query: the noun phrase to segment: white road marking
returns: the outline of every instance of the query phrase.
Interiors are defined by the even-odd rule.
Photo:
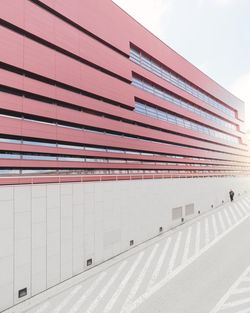
[[[148,287],[149,288],[151,288],[152,284],[153,286],[158,277],[164,261],[170,245],[172,239],[170,236],[167,240],[165,245],[163,249],[157,264],[155,269],[149,282]]]
[[[224,211],[227,221],[230,227],[234,222],[236,221],[232,221],[229,216],[228,212],[225,210]]]
[[[87,297],[91,295],[91,294],[99,284],[104,278],[107,274],[106,272],[103,272],[92,284],[90,287],[80,298],[70,310],[68,313],[74,313],[78,312],[80,308],[87,298]]]
[[[79,286],[76,286],[64,300],[51,312],[53,313],[59,313],[70,301],[73,297],[82,287],[82,285],[77,285]]]
[[[205,222],[205,244],[208,244],[210,240],[209,231],[208,217],[207,219],[206,217]]]
[[[34,312],[36,313],[40,313],[45,312],[45,311],[48,307],[50,304],[50,302],[48,302],[44,303],[37,311]]]
[[[243,212],[245,213],[243,214],[247,214],[248,212],[246,208],[242,203],[238,203],[238,204]]]
[[[217,226],[216,223],[215,215],[212,215],[212,222],[215,238],[217,236],[218,232]]]
[[[222,230],[223,233],[225,229],[225,226],[222,216],[221,212],[218,212],[218,215],[220,223]]]
[[[195,254],[198,254],[200,250],[200,222],[197,222],[197,228],[195,240]]]
[[[125,277],[120,284],[118,288],[105,307],[103,313],[107,313],[111,311],[115,303],[125,287],[126,287],[126,285],[133,274],[140,261],[144,254],[144,252],[141,252],[134,263]]]
[[[243,204],[244,202],[248,211],[249,211],[250,205],[250,200],[249,202],[248,198],[246,198],[242,200]]]
[[[190,246],[191,238],[192,227],[190,226],[188,229],[187,237],[186,240],[184,250],[182,261],[182,264],[184,261],[185,263],[188,258],[188,254]]]
[[[250,292],[250,287],[245,287],[247,288],[238,288],[234,291],[231,293],[236,294],[241,294],[246,292]]]
[[[239,300],[232,302],[224,303],[226,304],[222,305],[221,309],[231,308],[237,306],[248,303],[250,303],[250,296],[249,298],[245,298],[241,300]]]
[[[188,259],[186,263],[182,264],[175,269],[171,274],[167,276],[158,283],[153,286],[153,287],[149,289],[135,301],[131,304],[130,308],[126,312],[129,313],[133,311],[146,301],[154,294],[163,287],[172,279],[177,275],[184,269],[189,265],[194,262],[197,258],[203,254],[214,245],[223,238],[230,232],[232,231],[240,224],[246,219],[249,217],[249,214],[242,219],[233,225],[224,232],[219,235],[215,240],[210,242],[207,246],[203,247],[197,255],[195,255]],[[209,313],[215,313],[218,311],[212,311]]]
[[[115,272],[114,274],[108,282],[106,286],[104,287],[100,293],[90,305],[85,313],[92,313],[96,308],[99,304],[99,303],[108,291],[108,289],[109,289],[120,274],[127,263],[127,261],[124,261]]]
[[[242,281],[245,276],[247,275],[250,270],[250,267],[248,267],[240,276],[228,290],[225,294],[216,305],[210,312],[211,313],[216,313],[221,309],[223,305],[234,291],[237,287]]]
[[[127,309],[131,304],[144,278],[156,253],[159,246],[159,244],[156,244],[146,262],[140,273],[138,278],[135,282],[126,299],[122,310],[121,313],[125,313],[127,310]]]
[[[236,223],[238,220],[240,219],[238,218],[237,218],[234,211],[232,207],[230,205],[229,209]]]
[[[247,213],[243,210],[241,205],[239,204],[241,203],[237,203],[237,210],[239,213],[241,218]]]
[[[174,265],[177,255],[180,244],[182,233],[183,232],[179,232],[178,235],[173,251],[168,267],[167,271],[167,275],[171,273],[173,269],[175,264]]]
[[[236,219],[242,218],[242,213],[239,209],[239,206],[235,204],[233,204],[233,208],[235,216],[239,218]]]

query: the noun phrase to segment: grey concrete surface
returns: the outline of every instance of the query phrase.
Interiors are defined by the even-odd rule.
[[[241,197],[237,202],[227,204],[205,215],[136,248],[111,261],[104,264],[99,272],[95,269],[90,271],[88,277],[76,277],[73,285],[63,285],[30,300],[28,304],[24,303],[5,312],[12,313],[131,313],[246,313],[250,312],[250,271],[245,271],[250,265],[250,196]],[[239,283],[239,287],[231,289],[235,282]]]

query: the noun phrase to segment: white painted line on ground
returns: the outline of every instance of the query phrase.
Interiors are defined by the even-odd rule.
[[[221,309],[225,309],[230,308],[244,304],[249,303],[250,303],[250,297],[249,297],[247,298],[246,298],[232,302],[224,303],[226,304],[222,305]]]
[[[179,232],[178,235],[173,251],[168,267],[167,271],[167,275],[171,273],[174,267],[176,258],[177,256],[178,250],[179,248],[182,235],[182,232]]]
[[[125,313],[132,302],[139,288],[142,283],[145,276],[156,253],[159,246],[159,244],[156,244],[153,249],[145,264],[140,273],[139,276],[135,282],[126,299],[123,307],[121,313]]]
[[[250,201],[246,198],[241,200],[243,201],[241,202],[245,203],[246,207],[249,213],[250,205]]]
[[[109,289],[120,274],[124,268],[127,263],[127,261],[122,262],[122,263],[114,274],[102,290],[92,303],[90,305],[86,311],[85,313],[92,313],[96,308],[99,304],[102,299],[108,291]]]
[[[238,218],[236,217],[234,209],[230,206],[229,209],[235,221],[237,222],[240,218]]]
[[[120,284],[118,288],[105,307],[103,311],[103,313],[107,313],[111,311],[118,298],[126,286],[126,285],[133,274],[135,270],[142,258],[144,254],[144,252],[141,252],[135,261],[127,274]]]
[[[241,209],[244,213],[244,215],[248,213],[247,208],[241,203],[237,204],[239,205]]]
[[[195,254],[198,254],[200,250],[200,233],[201,235],[200,226],[200,222],[197,222],[197,228],[195,240]]]
[[[37,313],[41,313],[45,312],[50,304],[50,302],[48,302],[44,303],[37,311],[34,312]],[[47,311],[46,312],[49,312]]]
[[[237,288],[234,292],[233,290],[233,294],[239,294],[247,292],[250,292],[250,287],[246,287],[244,288]]]
[[[189,226],[186,240],[184,250],[182,261],[182,264],[184,261],[185,263],[188,258],[188,254],[190,246],[191,238],[192,227],[190,226]]]
[[[237,208],[239,213],[241,217],[242,218],[246,213],[246,212],[241,205],[241,203],[237,203]]]
[[[210,313],[216,313],[221,309],[223,305],[238,286],[242,281],[245,276],[247,275],[250,270],[250,267],[248,267],[240,276],[228,290],[215,306]]]
[[[103,272],[92,284],[90,287],[80,298],[70,310],[68,313],[77,313],[82,305],[84,303],[88,296],[92,295],[91,294],[99,284],[104,278],[107,274],[106,272]]]
[[[249,214],[239,221],[217,237],[214,241],[210,242],[207,246],[203,247],[197,255],[195,255],[188,259],[186,263],[182,264],[175,269],[172,273],[163,279],[158,283],[148,290],[135,301],[131,304],[131,306],[127,311],[127,313],[129,313],[133,311],[146,301],[154,294],[163,287],[172,279],[189,265],[194,262],[197,258],[203,254],[214,245],[232,231],[240,224],[249,217]],[[216,311],[212,311],[209,313],[214,313],[218,311]],[[249,267],[247,270],[249,271]]]
[[[163,264],[167,253],[172,239],[170,236],[167,240],[165,245],[163,249],[157,264],[150,280],[148,286],[148,288],[151,288],[155,283],[158,277]]]
[[[230,226],[236,222],[236,221],[233,220],[233,221],[230,219],[228,211],[224,210],[225,215],[229,226]]]
[[[218,232],[217,226],[216,222],[215,215],[212,215],[212,222],[215,238],[217,236]]]
[[[220,212],[218,212],[218,215],[220,223],[222,230],[223,233],[225,229],[225,225],[222,217],[222,213]]]
[[[206,218],[205,221],[205,245],[209,243],[210,239],[209,233],[209,229],[208,218]]]
[[[238,219],[242,218],[242,213],[239,209],[239,206],[235,204],[233,204],[233,210],[236,217]]]
[[[75,287],[65,299],[64,297],[64,300],[51,312],[54,313],[59,313],[70,301],[74,296],[82,287],[82,285],[79,285]]]

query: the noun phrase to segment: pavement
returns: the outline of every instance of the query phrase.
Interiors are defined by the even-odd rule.
[[[250,313],[250,195],[245,195],[236,201],[228,203],[155,238],[107,262],[69,280],[6,311],[8,313],[132,313]]]

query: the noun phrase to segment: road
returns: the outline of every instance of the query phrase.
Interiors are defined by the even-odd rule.
[[[48,294],[44,293],[43,299],[39,304],[35,305],[38,301],[35,297],[25,305],[16,307],[6,312],[45,313],[173,313],[250,313],[250,196],[246,195],[235,202],[229,203],[156,238],[102,265],[99,270],[93,269],[93,273],[84,278],[75,278],[73,286],[64,287],[63,291],[55,295],[57,286],[52,297],[53,290]]]

